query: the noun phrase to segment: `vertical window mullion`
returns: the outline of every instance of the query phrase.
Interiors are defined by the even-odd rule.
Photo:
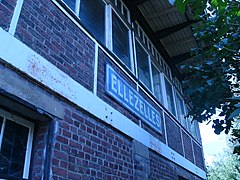
[[[2,125],[1,129],[0,138],[0,151],[1,153],[1,149],[3,138],[4,132],[6,123],[6,119],[4,116]]]
[[[176,103],[176,93],[175,95],[176,91],[173,85],[171,83],[173,97],[173,106],[175,107],[173,107],[175,110],[175,117],[178,117],[178,113]]]
[[[23,178],[28,178],[29,174],[30,164],[31,154],[32,146],[34,130],[33,126],[34,128],[33,124],[30,128],[29,126],[29,131],[28,135],[27,146],[25,159],[24,168],[23,174]]]
[[[110,5],[107,5],[106,8],[106,45],[108,48],[109,49],[112,51],[113,50],[113,46],[112,33],[112,10]]]
[[[75,3],[76,3],[75,6],[75,12],[77,16],[79,16],[80,10],[80,1],[82,0],[76,0]]]
[[[163,103],[164,107],[168,107],[167,96],[166,84],[163,73],[160,74],[161,78],[162,85],[161,85],[163,96]]]
[[[135,48],[133,39],[135,38],[134,35],[134,31],[129,30],[129,41],[130,55],[130,63],[131,69],[133,72],[134,74],[135,72],[134,63],[135,57],[134,59],[135,56],[134,55],[135,51],[134,50]]]
[[[137,68],[138,68],[137,60],[136,47],[135,35],[134,33],[133,46],[134,52],[133,53],[134,57],[133,61],[134,59],[134,65],[135,65],[134,69],[136,77],[138,77],[138,72]]]
[[[152,73],[152,65],[150,55],[148,59],[149,59],[149,67],[150,81],[151,86],[151,90],[154,94],[153,78]]]

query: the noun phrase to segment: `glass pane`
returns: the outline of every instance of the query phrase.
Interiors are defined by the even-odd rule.
[[[184,124],[184,115],[185,117],[184,109],[184,105],[183,101],[180,96],[176,93],[176,103],[177,107],[178,119],[181,123],[183,126]]]
[[[26,151],[27,144],[28,134],[29,129],[21,125],[16,123],[9,120],[7,120],[4,132],[2,146],[0,154],[0,174],[6,175],[7,176],[11,176],[15,177],[22,178]]]
[[[112,28],[113,34],[113,51],[121,60],[130,70],[131,68],[130,59],[129,42],[129,31],[128,29],[115,13],[113,13],[113,24]]]
[[[162,103],[163,102],[162,99],[161,84],[160,77],[160,73],[153,64],[152,66],[152,68],[153,82],[154,90],[154,94],[158,100]]]
[[[120,13],[121,13],[121,1],[119,0],[117,0],[117,7]]]
[[[150,76],[149,69],[149,65],[148,54],[146,52],[138,42],[136,40],[136,51],[138,71],[138,76],[139,78],[146,86],[147,87],[151,90]]]
[[[75,11],[75,4],[76,0],[63,0],[69,7],[74,13]]]
[[[124,5],[123,8],[123,14],[126,19],[127,22],[128,20],[128,11]]]
[[[174,101],[173,94],[172,85],[168,82],[169,81],[165,79],[166,91],[167,97],[167,101],[168,105],[167,109],[171,112],[176,116],[176,110],[175,112]]]
[[[190,130],[190,131],[194,138],[196,138],[196,134],[195,121],[193,121],[192,123],[191,121]]]
[[[103,1],[95,0],[81,0],[79,16],[82,22],[86,27],[95,37],[98,40],[104,44],[105,44],[105,3],[104,5]]]

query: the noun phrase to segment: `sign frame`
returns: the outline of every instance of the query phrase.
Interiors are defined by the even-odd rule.
[[[149,125],[153,129],[161,134],[162,134],[162,120],[161,113],[158,111],[151,105],[134,89],[108,64],[106,64],[106,78],[105,89],[108,95],[109,95],[119,102],[119,103],[125,107],[139,118]]]

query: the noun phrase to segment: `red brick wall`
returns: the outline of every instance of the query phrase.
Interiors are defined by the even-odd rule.
[[[89,90],[93,91],[94,59],[94,44],[76,25],[53,4],[51,0],[24,0],[22,9],[17,27],[15,36],[24,43],[38,53],[51,62],[63,71],[70,75],[74,79],[82,85]]]
[[[178,166],[172,162],[160,156],[156,153],[152,151],[150,151],[150,170],[151,170],[150,174],[151,180],[178,180],[178,176],[180,176],[190,180],[200,180],[202,179],[196,176],[184,169]]]
[[[4,29],[4,30],[8,30],[10,25],[11,19],[13,15],[14,10],[16,5],[16,0],[2,0],[2,2],[0,2],[0,27]]]
[[[196,163],[197,166],[202,169],[205,170],[205,168],[203,156],[202,150],[199,145],[197,145],[194,141],[193,143],[194,151]]]
[[[183,155],[182,141],[180,133],[180,128],[173,120],[168,117],[170,116],[165,115],[166,124],[166,128],[168,143],[169,147],[170,147],[177,152],[182,155]]]
[[[53,179],[95,179],[96,177],[100,179],[112,179],[116,178],[129,179],[133,179],[132,143],[132,140],[126,137],[120,133],[108,127],[108,126],[80,111],[77,111],[73,108],[67,110],[66,108],[64,120],[60,122],[59,132],[57,136],[56,144],[54,148],[53,161],[52,159],[53,165],[52,170],[54,175]]]
[[[192,162],[193,164],[194,162],[193,152],[192,145],[192,141],[189,135],[188,135],[184,132],[182,130],[183,140],[185,154],[185,158]]]
[[[29,179],[41,180],[44,175],[44,168],[47,168],[45,167],[44,167],[46,160],[46,150],[48,138],[48,136],[49,122],[41,123],[35,123],[35,132],[33,144],[31,162],[30,172]]]

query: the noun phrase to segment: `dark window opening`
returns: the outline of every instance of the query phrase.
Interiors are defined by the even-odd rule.
[[[129,69],[131,69],[130,56],[129,38],[129,30],[114,12],[113,14],[112,23],[113,23],[112,27],[113,35],[112,40],[113,38],[113,51],[121,60]]]

